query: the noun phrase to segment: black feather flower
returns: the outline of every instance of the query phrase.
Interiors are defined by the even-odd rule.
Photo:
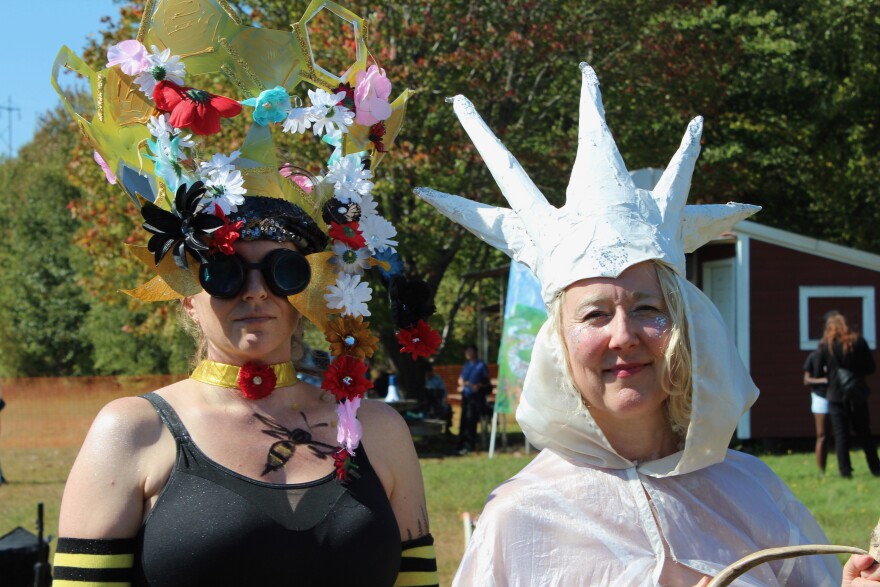
[[[388,285],[388,292],[391,304],[392,319],[395,327],[401,329],[411,327],[420,320],[427,320],[436,310],[428,285],[423,280],[408,280],[404,275],[394,275]]]
[[[173,249],[173,255],[176,265],[183,269],[187,268],[186,252],[188,251],[200,262],[207,261],[203,253],[209,249],[204,237],[224,224],[223,220],[211,213],[198,210],[206,189],[202,181],[197,181],[189,188],[184,184],[179,187],[176,194],[173,210],[169,212],[151,203],[145,203],[141,209],[141,213],[144,219],[143,228],[153,234],[148,243],[148,250],[154,254],[157,267],[168,251]]]

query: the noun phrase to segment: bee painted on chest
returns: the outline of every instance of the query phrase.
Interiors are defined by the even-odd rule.
[[[305,413],[300,412],[308,430],[300,428],[288,429],[273,419],[259,414],[254,414],[255,418],[267,426],[262,432],[278,440],[272,444],[267,455],[265,467],[261,475],[264,476],[285,466],[288,461],[294,456],[297,446],[303,445],[308,447],[312,454],[321,459],[325,459],[334,453],[337,447],[314,439],[311,431],[313,427],[309,423]],[[327,423],[315,424],[315,428],[328,427]]]

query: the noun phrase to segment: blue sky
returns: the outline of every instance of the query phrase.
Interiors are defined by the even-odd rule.
[[[0,18],[0,70],[3,82],[0,88],[0,106],[5,107],[11,103],[21,111],[12,113],[12,153],[31,139],[40,115],[58,104],[58,98],[50,82],[52,64],[60,46],[66,45],[79,54],[90,38],[102,29],[101,16],[116,16],[119,7],[111,0],[11,0],[3,3],[4,9]],[[0,154],[9,155],[9,112],[0,109]]]

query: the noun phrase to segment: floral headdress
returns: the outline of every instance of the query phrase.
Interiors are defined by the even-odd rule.
[[[406,298],[416,285],[403,279],[394,226],[379,214],[371,194],[373,171],[400,131],[409,89],[390,102],[391,83],[380,66],[368,63],[361,19],[332,1],[314,0],[291,32],[245,26],[224,0],[188,0],[184,11],[181,0],[147,1],[137,38],[120,42],[108,49],[106,69],[96,72],[64,46],[59,53],[53,69],[53,84],[91,146],[110,183],[117,183],[140,207],[149,240],[147,246],[128,246],[138,258],[156,270],[157,276],[127,293],[146,302],[178,299],[201,292],[197,269],[211,255],[232,254],[236,239],[290,241],[305,255],[312,273],[307,289],[288,298],[292,305],[325,333],[335,360],[327,371],[323,386],[339,400],[337,471],[344,480],[361,435],[355,415],[361,399],[369,387],[364,360],[372,355],[378,342],[365,321],[373,291],[363,277],[366,270],[378,268],[391,293],[393,307],[414,306]],[[340,21],[349,36],[339,40],[354,47],[357,56],[338,76],[317,61],[310,42],[318,17]],[[307,161],[278,161],[275,138],[285,133],[311,135],[335,148],[318,173],[308,171]],[[430,313],[419,307],[396,323],[403,348],[416,356],[434,353],[440,337],[423,323]],[[249,111],[253,120],[239,150],[207,156],[200,149],[201,138],[220,132],[223,119],[238,116]],[[62,66],[87,78],[93,97],[91,110],[79,112],[56,82]],[[212,94],[198,86],[222,73],[240,95],[239,99]]]

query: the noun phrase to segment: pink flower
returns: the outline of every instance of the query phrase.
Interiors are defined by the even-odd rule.
[[[302,188],[307,193],[311,193],[313,187],[310,179],[306,176],[299,172],[297,168],[289,163],[284,163],[279,170],[280,175],[285,178],[292,181]]]
[[[108,60],[106,66],[108,68],[116,65],[120,65],[123,72],[128,75],[133,76],[140,73],[149,66],[148,55],[146,48],[137,40],[126,40],[110,47],[107,54]]]
[[[356,415],[360,405],[361,397],[355,397],[354,399],[341,402],[337,405],[338,422],[337,427],[337,442],[341,444],[349,453],[354,454],[355,449],[358,447],[363,431],[362,425],[357,419]]]
[[[371,126],[390,117],[392,110],[388,101],[391,91],[391,84],[385,75],[385,71],[374,64],[367,71],[358,73],[356,77],[356,84],[354,92],[354,99],[356,111],[355,122],[360,125]]]
[[[107,163],[96,149],[94,152],[94,159],[102,169],[104,172],[106,180],[112,185],[115,185],[117,181],[117,178]]]

